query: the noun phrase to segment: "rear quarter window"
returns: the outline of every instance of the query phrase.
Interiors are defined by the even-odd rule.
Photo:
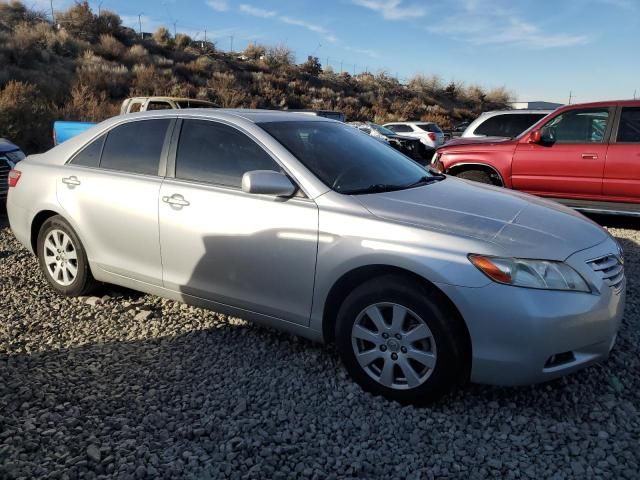
[[[616,141],[620,143],[640,143],[640,107],[626,107],[622,109]]]

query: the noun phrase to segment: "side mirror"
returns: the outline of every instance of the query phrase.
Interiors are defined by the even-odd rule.
[[[255,194],[270,195],[281,197],[292,197],[295,193],[297,188],[285,174],[279,172],[268,170],[255,170],[244,173],[242,180],[242,190],[247,193]]]
[[[529,136],[528,143],[537,144],[541,143],[542,139],[541,131],[539,130],[535,130],[531,132]]]

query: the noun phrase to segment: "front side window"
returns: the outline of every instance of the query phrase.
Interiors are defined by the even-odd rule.
[[[565,112],[551,119],[542,129],[542,137],[548,141],[560,143],[603,143],[605,139],[605,134],[609,117],[609,111],[606,107],[596,109],[578,109]]]
[[[266,170],[281,171],[279,165],[256,143],[243,133],[232,127],[215,122],[203,120],[184,120],[177,149],[175,173],[176,178],[233,187],[240,188],[243,174],[254,170]]]
[[[100,164],[101,168],[148,175],[158,175],[159,163],[167,130],[171,119],[154,119],[130,122],[117,126],[108,133],[103,150]]]
[[[366,135],[362,135],[350,126],[331,122],[266,122],[258,124],[286,148],[307,168],[327,186],[340,193],[347,194],[370,193],[403,189],[437,178],[407,157],[388,145]]]
[[[626,107],[622,109],[619,127],[618,126],[617,142],[626,143],[640,143],[640,107]]]
[[[90,167],[98,167],[100,162],[100,157],[105,139],[107,135],[102,135],[97,139],[96,139],[86,146],[72,158],[71,162],[72,164]]]

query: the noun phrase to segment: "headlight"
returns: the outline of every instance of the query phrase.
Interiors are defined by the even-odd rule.
[[[469,259],[473,265],[494,281],[509,285],[532,288],[554,290],[566,290],[584,292],[592,291],[580,274],[564,262],[510,258],[491,257],[471,254]]]

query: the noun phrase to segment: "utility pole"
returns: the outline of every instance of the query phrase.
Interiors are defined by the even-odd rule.
[[[341,61],[340,64],[340,73],[343,73],[343,61]]]
[[[50,0],[51,13],[52,19],[53,24],[55,25],[55,17],[53,4],[53,0]]]
[[[230,37],[230,53],[234,52],[233,51],[233,43],[234,37],[232,34]]]
[[[98,17],[100,17],[101,13],[101,6],[103,2],[104,1],[100,1],[98,4]]]
[[[141,40],[143,36],[142,31],[141,21],[141,17],[143,13],[139,13],[138,15],[139,23],[139,33]]]
[[[633,99],[636,100],[636,94],[637,90],[634,89]]]
[[[177,22],[175,21],[173,22],[174,38],[176,37],[176,26]]]
[[[207,40],[207,30],[205,27],[204,32],[204,41],[206,44]]]
[[[356,64],[354,64],[353,67],[353,76],[355,76],[356,72]]]
[[[573,95],[572,97],[572,92],[570,89],[569,96],[568,104],[570,105],[572,101]]]
[[[327,57],[326,60],[325,68],[328,68],[329,66],[329,57]]]

